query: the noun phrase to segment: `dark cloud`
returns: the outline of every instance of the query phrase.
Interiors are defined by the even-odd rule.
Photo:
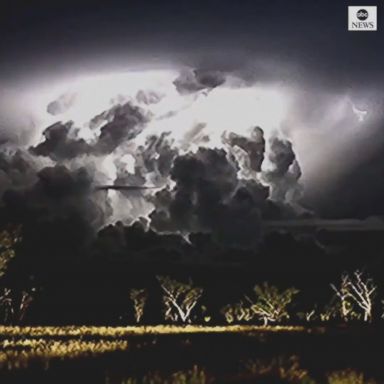
[[[66,258],[79,257],[78,251],[87,246],[99,228],[105,224],[107,218],[112,212],[104,192],[93,192],[93,175],[84,168],[72,170],[60,165],[52,167],[45,167],[36,173],[37,181],[31,186],[21,189],[10,188],[3,193],[1,209],[1,221],[12,222],[22,225],[25,236],[24,246],[28,252],[32,252],[34,258],[42,257],[53,260],[57,257]]]
[[[124,104],[115,106],[101,115],[99,116],[104,120],[108,122],[100,128],[100,134],[94,148],[97,154],[105,154],[110,153],[118,147],[122,143],[133,139],[142,132],[145,124],[148,120],[142,109],[128,102]]]
[[[264,160],[265,144],[264,134],[263,130],[259,127],[254,127],[251,132],[251,136],[249,137],[241,136],[232,132],[227,135],[223,137],[223,141],[230,146],[239,148],[245,152],[248,156],[248,164],[246,164],[252,171],[259,172],[261,171],[261,166]]]
[[[131,173],[124,169],[120,171],[119,171],[114,183],[115,186],[133,186],[142,187],[145,185],[146,181],[145,177],[140,173],[136,171],[135,173]],[[129,192],[128,196],[131,196],[131,192]],[[124,193],[124,190],[122,190],[122,193]]]
[[[95,228],[102,225],[105,220],[105,216],[103,212],[101,201],[96,201],[96,195],[93,194],[93,178],[89,171],[84,168],[76,169],[72,171],[64,166],[57,165],[53,167],[46,167],[37,172],[37,179],[36,183],[29,187],[22,189],[17,189],[11,188],[3,194],[3,202],[5,206],[15,213],[17,212],[22,216],[32,216],[38,220],[43,220],[53,221],[73,215],[79,216],[91,226]]]
[[[157,194],[155,202],[157,206],[151,217],[153,227],[162,231],[178,231],[187,232],[211,229],[213,217],[219,215],[221,206],[226,198],[230,197],[236,187],[237,181],[237,169],[229,163],[224,150],[216,150],[200,148],[196,153],[177,157],[171,172],[171,178],[176,184],[172,191],[165,189]]]
[[[154,202],[155,209],[150,216],[151,220],[151,226],[155,229],[162,232],[179,232],[183,233],[198,232],[211,232],[221,242],[240,245],[257,243],[260,218],[260,206],[266,198],[268,194],[264,188],[256,182],[251,185],[246,183],[242,184],[238,180],[236,164],[230,162],[224,150],[199,148],[198,152],[176,157],[171,173],[171,178],[176,184],[172,190],[166,188],[156,194]]]
[[[159,135],[152,135],[148,136],[143,146],[139,146],[135,152],[134,155],[136,162],[136,172],[144,176],[149,174],[152,185],[163,185],[168,177],[169,177],[173,162],[178,153],[178,149],[174,148],[173,141],[169,139],[169,132],[164,132]]]
[[[278,201],[296,204],[302,193],[302,186],[298,183],[302,173],[294,151],[292,144],[289,140],[273,137],[269,143],[270,150],[269,153],[268,158],[273,168],[265,172],[265,178],[271,186],[271,199]]]
[[[122,220],[125,225],[141,220],[143,227],[160,235],[179,234],[186,236],[202,233],[218,244],[253,248],[260,242],[262,220],[297,217],[301,189],[299,182],[301,171],[292,145],[289,141],[274,136],[267,146],[270,169],[264,171],[262,167],[267,152],[263,129],[255,125],[247,136],[230,132],[222,135],[223,149],[199,147],[196,152],[187,152],[192,144],[210,143],[205,123],[196,123],[179,142],[172,138],[171,131],[147,135],[139,146],[134,139],[141,134],[152,117],[145,109],[146,105],[159,102],[161,96],[148,91],[137,92],[136,99],[142,108],[121,97],[113,101],[115,105],[94,117],[88,126],[94,134],[94,139],[87,141],[79,137],[79,131],[72,122],[58,122],[45,129],[42,142],[30,148],[28,154],[0,159],[0,178],[5,180],[2,198],[3,212],[31,228],[35,226],[41,233],[40,237],[56,228],[62,233],[61,242],[68,236],[77,241],[73,245],[86,243],[110,220]],[[215,88],[226,80],[220,72],[195,70],[180,75],[174,83],[180,93],[186,93]],[[113,237],[122,236],[124,224],[113,229]],[[39,157],[49,157],[54,166],[46,167],[47,160]],[[75,233],[69,230],[70,225],[77,229]],[[108,189],[114,189],[116,193],[107,194]],[[78,168],[80,162],[86,166]]]
[[[270,149],[269,159],[274,167],[274,168],[270,173],[277,177],[282,177],[288,172],[289,168],[293,163],[295,159],[295,154],[293,150],[292,144],[290,141],[276,137],[273,137],[270,141],[269,145]]]
[[[133,174],[124,169],[120,171],[114,181],[113,185],[120,194],[128,199],[131,206],[140,205],[141,200],[143,199],[148,191],[146,185],[146,179],[141,174],[137,172]],[[128,214],[132,215],[133,211]],[[131,219],[128,216],[127,219]]]
[[[0,198],[5,190],[9,188],[19,189],[24,188],[32,184],[37,180],[34,161],[31,155],[19,150],[12,154],[0,153]]]
[[[74,104],[76,99],[76,95],[74,94],[64,94],[60,96],[55,100],[51,102],[47,105],[47,112],[52,115],[58,115],[64,113],[71,108]]]
[[[209,90],[221,85],[225,82],[225,76],[221,72],[204,70],[198,69],[193,70],[186,70],[182,71],[178,78],[174,82],[175,87],[180,94],[184,94],[193,93],[205,89]]]
[[[152,231],[187,235],[199,233],[210,234],[216,243],[237,246],[254,246],[259,242],[262,220],[296,217],[297,213],[292,203],[297,197],[298,183],[301,173],[292,145],[289,141],[274,137],[269,143],[268,159],[273,167],[267,172],[261,173],[261,168],[265,154],[265,142],[262,128],[254,127],[248,137],[230,133],[222,138],[228,149],[209,149],[200,147],[195,153],[179,154],[179,150],[167,132],[148,136],[143,145],[128,151],[135,161],[134,172],[129,171],[124,158],[115,157],[117,175],[111,186],[128,199],[131,212],[127,212],[126,222],[132,222],[139,216],[145,204],[155,206],[146,223]],[[94,154],[98,141],[92,146],[81,139],[75,139],[76,131],[71,123],[56,123],[44,131],[45,141],[30,149],[29,154],[16,153],[11,157],[2,157],[1,167],[3,178],[7,180],[7,190],[3,195],[3,210],[22,222],[37,224],[70,225],[81,229],[85,239],[91,238],[113,213],[103,187],[96,188],[94,172],[89,168],[68,168],[59,164],[63,160],[67,160],[82,154]],[[140,110],[128,103],[105,112],[103,118],[111,121],[100,129],[114,130],[113,124],[117,124],[118,136],[112,136],[110,143],[119,143],[123,136],[128,140],[145,119]],[[242,179],[242,166],[250,171],[260,173],[268,180],[271,190],[253,178]],[[57,166],[41,168],[32,155],[48,156],[57,162]],[[243,151],[249,160],[243,163],[232,153],[236,149]],[[204,134],[204,125],[198,125],[190,134],[191,138]],[[156,192],[147,186],[156,186],[164,188]],[[78,234],[68,232],[68,236],[75,236],[78,242]],[[169,184],[170,178],[175,186],[162,187]]]
[[[104,228],[98,233],[93,249],[95,254],[108,259],[116,257],[124,258],[128,258],[132,260],[149,261],[159,261],[163,262],[170,261],[178,261],[182,260],[187,252],[190,252],[191,248],[181,237],[175,234],[160,234],[150,229],[147,229],[145,225],[139,221],[127,226],[120,222],[113,225],[109,225]]]
[[[50,126],[43,131],[44,141],[35,146],[30,148],[31,153],[38,156],[45,156],[57,161],[72,159],[76,157],[88,154],[101,155],[105,155],[111,153],[120,145],[133,139],[141,133],[148,118],[140,108],[128,103],[115,105],[110,109],[94,117],[91,121],[91,128],[95,129],[100,127],[100,132],[97,138],[93,142],[88,142],[78,137],[78,129],[75,129],[73,122],[58,122]]]
[[[30,148],[31,153],[35,155],[49,157],[54,160],[60,160],[71,159],[91,152],[91,147],[85,140],[73,138],[76,136],[76,129],[75,131],[72,122],[63,123],[59,122],[47,127],[43,133],[44,141],[34,147]]]

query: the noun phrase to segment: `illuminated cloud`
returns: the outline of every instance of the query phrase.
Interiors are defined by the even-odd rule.
[[[350,136],[343,124],[347,121],[353,124],[363,123],[365,111],[359,110],[343,95],[308,94],[297,88],[276,83],[262,83],[246,80],[239,75],[220,72],[186,69],[179,72],[173,70],[133,71],[125,73],[86,77],[43,89],[37,95],[35,90],[27,105],[34,113],[35,129],[28,146],[20,146],[17,157],[26,159],[27,171],[21,171],[17,177],[12,169],[17,167],[14,149],[2,160],[0,175],[8,189],[28,187],[43,193],[42,175],[68,174],[68,180],[82,169],[89,175],[89,185],[80,200],[90,207],[101,205],[98,220],[88,220],[88,214],[80,210],[75,212],[87,219],[94,229],[119,220],[128,225],[144,218],[146,223],[159,232],[181,233],[184,237],[195,232],[209,232],[222,241],[250,244],[257,240],[261,221],[270,218],[287,218],[310,214],[300,204],[304,188],[302,180],[310,180],[320,167],[326,166],[322,158],[312,163],[314,141],[305,142],[306,134],[323,134],[333,127],[343,129],[340,136],[348,142]],[[117,186],[114,189],[99,187],[104,185]],[[358,121],[347,120],[356,115]],[[324,156],[329,146],[322,151]],[[71,201],[80,195],[71,196]]]

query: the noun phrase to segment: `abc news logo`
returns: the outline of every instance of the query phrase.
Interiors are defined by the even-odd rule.
[[[377,6],[348,6],[348,31],[377,31]]]

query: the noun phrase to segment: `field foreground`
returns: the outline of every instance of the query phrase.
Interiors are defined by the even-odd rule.
[[[215,326],[189,325],[158,325],[154,326],[101,327],[95,326],[64,326],[60,327],[50,326],[34,326],[30,327],[8,326],[0,326],[0,367],[16,368],[25,367],[32,361],[40,359],[46,362],[52,359],[76,358],[99,355],[110,352],[125,351],[138,346],[137,342],[130,344],[129,339],[136,336],[158,336],[177,335],[181,336],[211,334],[245,334],[282,333],[291,332],[302,333],[323,332],[324,328],[307,328],[300,326],[265,326],[243,325]]]
[[[210,333],[238,333],[261,332],[306,332],[310,333],[315,332],[324,332],[326,328],[320,327],[288,326],[281,325],[273,326],[241,325],[209,326],[204,325],[156,325],[152,326],[133,326],[115,327],[93,326],[63,326],[59,327],[51,326],[0,326],[0,338],[9,337],[28,337],[47,336],[51,337],[76,336],[125,337],[135,335],[199,334]]]
[[[374,384],[384,382],[384,373],[380,359],[374,351],[375,344],[380,344],[382,332],[371,328],[341,328],[327,329],[323,327],[308,328],[301,326],[254,326],[242,325],[220,326],[182,326],[159,325],[153,326],[102,327],[90,326],[39,327],[0,327],[0,378],[2,383],[36,382],[45,383],[83,382],[112,384],[167,383],[171,384],[186,383],[194,384],[217,383],[267,383],[272,382],[311,384],[317,383]]]

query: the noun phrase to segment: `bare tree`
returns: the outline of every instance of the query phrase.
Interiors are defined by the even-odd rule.
[[[13,301],[11,289],[7,288],[4,288],[1,295],[0,296],[0,307],[2,318],[3,323],[6,324],[12,323],[14,315]]]
[[[0,231],[0,279],[4,275],[10,261],[15,255],[15,247],[17,243],[21,241],[20,228],[19,227],[10,230],[4,229]]]
[[[363,311],[363,318],[365,322],[372,320],[373,300],[377,288],[372,279],[368,277],[364,277],[361,271],[357,270],[351,276],[347,274],[342,274],[341,285],[339,289],[331,284],[331,286],[341,301],[342,299],[342,313],[349,315],[354,308],[346,306],[349,303],[353,303]]]
[[[254,316],[254,312],[252,310],[249,306],[246,306],[244,302],[240,301],[240,302],[233,304],[228,304],[221,309],[221,312],[224,316],[227,322],[228,323],[232,323],[236,321],[240,322],[245,321],[247,322],[252,320]]]
[[[315,318],[316,314],[316,311],[317,310],[313,309],[305,313],[306,322],[307,320],[308,322]]]
[[[302,312],[298,312],[297,315],[299,319],[304,320],[307,322],[309,322],[315,320],[318,316],[318,312],[317,307],[315,307],[313,308]]]
[[[371,321],[372,319],[373,299],[376,292],[377,287],[371,278],[364,277],[361,271],[355,271],[349,282],[350,288],[350,293],[352,298],[356,303],[364,312],[364,321]]]
[[[130,292],[130,299],[132,300],[134,309],[134,315],[136,323],[139,323],[141,320],[144,312],[144,308],[146,303],[147,297],[147,293],[146,289],[131,289]]]
[[[326,322],[336,318],[340,312],[339,306],[337,302],[335,304],[336,296],[334,296],[331,301],[331,302],[326,304],[323,309],[319,314],[319,317],[322,322]]]
[[[340,306],[340,315],[343,320],[346,321],[350,320],[351,314],[353,310],[353,301],[350,292],[350,279],[349,274],[343,273],[341,277],[340,287],[337,287],[333,284],[330,285],[339,300]]]
[[[27,311],[32,302],[33,302],[35,289],[31,289],[30,291],[22,291],[21,293],[17,293],[8,288],[4,288],[2,293],[0,297],[0,308],[4,324],[19,324],[23,321]]]
[[[165,320],[170,320],[175,322],[179,321],[186,322],[190,322],[191,313],[198,301],[202,297],[203,289],[198,287],[194,287],[192,281],[186,283],[182,283],[165,276],[157,276],[157,278],[163,291],[163,299]]]
[[[256,285],[254,289],[256,296],[255,302],[246,295],[246,299],[251,303],[251,308],[255,315],[263,321],[264,325],[268,325],[269,321],[274,323],[282,321],[284,319],[289,319],[289,315],[287,309],[288,305],[292,302],[293,298],[299,291],[295,288],[289,288],[280,292],[278,288],[267,283],[262,284],[264,285]]]
[[[235,319],[233,305],[229,304],[227,304],[223,308],[222,307],[220,312],[223,314],[227,323],[233,323]]]
[[[23,321],[27,310],[33,300],[33,295],[34,289],[27,291],[23,290],[21,293],[12,289],[4,286],[0,295],[0,310],[2,321],[7,324],[19,323]],[[8,267],[9,262],[15,257],[15,247],[21,240],[21,227],[16,227],[11,229],[4,229],[0,231],[0,279],[4,276]]]
[[[17,316],[15,320],[18,322],[16,323],[20,323],[23,321],[28,309],[32,303],[34,299],[35,288],[33,288],[29,291],[22,291],[21,296],[21,298],[17,306],[17,313],[16,311]]]

